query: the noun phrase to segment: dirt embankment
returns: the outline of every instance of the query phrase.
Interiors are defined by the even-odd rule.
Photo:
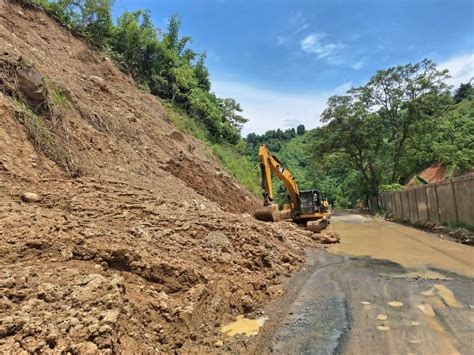
[[[246,348],[246,341],[227,337],[219,332],[219,326],[240,314],[256,316],[267,302],[279,294],[280,277],[290,275],[302,265],[305,246],[314,245],[311,234],[288,223],[265,224],[241,212],[252,212],[258,201],[223,171],[216,160],[209,158],[205,146],[191,137],[180,135],[168,121],[166,111],[157,99],[136,89],[132,80],[117,69],[111,61],[60,26],[40,10],[23,7],[6,0],[0,0],[0,256],[0,352],[67,352],[80,353],[201,351],[205,352]]]

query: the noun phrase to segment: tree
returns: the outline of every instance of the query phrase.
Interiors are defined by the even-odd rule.
[[[315,157],[320,160],[327,154],[339,153],[339,163],[343,162],[347,166],[359,172],[363,179],[365,188],[364,193],[367,198],[377,194],[381,178],[381,172],[384,166],[384,142],[383,138],[384,124],[380,116],[369,111],[363,102],[353,95],[333,96],[328,101],[328,106],[322,114],[322,119],[327,125],[322,128],[314,146]]]
[[[199,56],[194,67],[194,72],[197,82],[197,86],[201,89],[205,91],[209,92],[211,88],[211,84],[209,78],[209,74],[208,70],[205,65],[206,53],[203,53],[199,55]]]
[[[461,83],[457,90],[456,90],[454,95],[453,97],[456,103],[458,103],[467,98],[468,98],[472,90],[472,83],[471,85],[472,80],[467,83]]]
[[[426,59],[416,64],[409,64],[378,71],[365,86],[350,91],[358,97],[370,111],[376,111],[377,115],[381,117],[385,125],[389,130],[390,153],[393,158],[388,167],[391,171],[391,182],[398,182],[401,176],[401,162],[406,153],[406,145],[408,140],[416,135],[423,126],[422,121],[431,115],[426,115],[427,111],[433,116],[433,112],[429,112],[433,108],[433,100],[437,99],[439,95],[446,95],[448,86],[443,81],[448,78],[448,70],[438,70],[436,64]]]
[[[302,124],[301,124],[297,126],[296,131],[297,135],[301,135],[305,134],[306,130],[304,125]]]
[[[239,133],[242,128],[243,124],[245,124],[249,120],[239,114],[243,111],[240,105],[234,99],[230,98],[223,99],[216,99],[222,112],[223,118],[224,121],[228,121],[232,127],[234,127]]]

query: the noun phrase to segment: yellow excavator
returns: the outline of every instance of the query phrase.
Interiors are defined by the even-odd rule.
[[[264,206],[259,208],[255,212],[255,216],[258,220],[267,221],[273,221],[292,220],[299,224],[305,224],[308,230],[318,233],[330,223],[331,210],[328,201],[322,198],[320,192],[314,189],[300,191],[294,177],[290,171],[284,167],[277,157],[269,152],[265,145],[261,144],[259,148],[258,160],[262,176],[262,185],[264,202]],[[272,176],[272,172],[282,181],[289,195],[289,200],[280,211],[278,204],[273,203]]]

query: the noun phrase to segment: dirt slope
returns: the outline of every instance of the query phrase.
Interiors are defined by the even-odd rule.
[[[264,305],[276,295],[281,277],[291,275],[303,262],[304,248],[314,244],[311,234],[288,223],[267,224],[255,220],[243,212],[251,212],[259,202],[225,173],[201,143],[190,137],[179,134],[168,120],[166,111],[157,99],[136,89],[131,79],[115,68],[112,62],[64,29],[38,9],[22,7],[7,0],[0,0],[0,256],[0,353],[53,352],[91,353],[132,352],[202,352],[245,349],[247,340],[228,338],[219,332],[220,324],[231,321],[237,314],[258,315]],[[33,106],[33,98],[21,85],[25,77],[39,76],[47,89],[49,100],[58,91],[68,100],[61,104],[50,101],[43,107]],[[18,102],[30,107],[55,135],[42,141],[33,139],[31,126],[27,129],[25,112],[19,110]],[[21,195],[26,192],[37,193],[32,200]]]

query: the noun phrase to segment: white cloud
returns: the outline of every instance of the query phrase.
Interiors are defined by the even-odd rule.
[[[310,23],[306,20],[301,11],[291,14],[288,19],[288,25],[286,30],[285,30],[284,34],[277,36],[277,46],[281,46],[289,42],[293,42],[295,36],[309,27]]]
[[[316,54],[318,59],[322,59],[326,58],[330,61],[334,56],[335,52],[344,46],[340,43],[323,43],[323,39],[326,38],[324,34],[313,33],[306,36],[300,43],[301,49],[307,53]]]
[[[345,83],[331,90],[320,92],[301,94],[284,92],[261,88],[248,84],[223,81],[213,81],[212,90],[220,97],[233,97],[240,103],[243,109],[243,115],[250,120],[244,127],[242,133],[244,135],[253,132],[262,133],[270,129],[294,127],[299,124],[304,124],[306,128],[313,128],[320,125],[319,117],[326,106],[327,99],[334,94],[342,94],[351,87],[351,82]]]
[[[355,70],[359,70],[364,66],[366,61],[365,57],[360,60],[356,62],[351,64],[350,67],[354,69]]]
[[[439,68],[444,69],[448,69],[450,74],[451,78],[447,80],[447,84],[455,86],[453,87],[456,88],[462,83],[466,83],[470,81],[474,76],[474,54],[468,54],[455,57],[445,61],[438,64]]]

